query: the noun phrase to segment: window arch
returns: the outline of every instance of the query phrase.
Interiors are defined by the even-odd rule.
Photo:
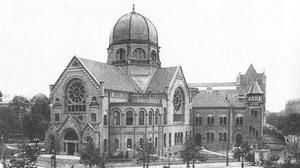
[[[118,111],[114,111],[113,116],[113,124],[116,125],[120,125],[120,112]]]
[[[126,52],[125,49],[121,48],[117,50],[116,55],[116,60],[125,60],[125,56]]]
[[[126,125],[133,125],[133,111],[130,110],[126,112]]]
[[[144,125],[144,124],[145,120],[144,122],[145,117],[145,113],[142,109],[140,112],[139,110],[139,125]]]
[[[136,48],[133,53],[133,58],[141,60],[144,59],[146,59],[146,55],[144,50],[141,48]]]
[[[212,114],[209,114],[207,117],[207,124],[210,125],[214,125],[214,118]]]
[[[153,111],[151,109],[149,112],[149,125],[152,125],[153,123]]]
[[[156,109],[155,114],[155,125],[158,125],[159,115],[159,113]]]
[[[241,126],[243,125],[243,116],[241,115],[237,115],[236,120],[236,125]]]

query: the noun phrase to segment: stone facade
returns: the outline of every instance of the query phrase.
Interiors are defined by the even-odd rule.
[[[266,82],[255,76],[252,69],[244,75],[239,75],[236,84],[238,89],[229,95],[230,91],[221,91],[216,94],[198,92],[197,88],[192,87],[187,84],[181,67],[161,67],[157,32],[153,24],[148,19],[134,11],[118,19],[110,36],[107,63],[103,63],[74,56],[54,85],[50,85],[51,115],[51,121],[46,134],[46,141],[57,140],[59,147],[56,152],[61,154],[76,155],[85,142],[92,141],[97,145],[104,154],[117,155],[122,152],[132,158],[145,137],[157,148],[157,154],[161,156],[175,155],[179,156],[186,139],[194,136],[198,143],[204,144],[210,149],[224,149],[227,145],[228,140],[233,144],[239,134],[244,139],[248,139],[254,143],[262,134],[262,122],[265,98],[264,94],[258,93],[262,98],[262,102],[254,103],[246,100],[253,94],[247,92],[254,81]],[[246,133],[252,123],[254,135]],[[259,109],[254,115],[249,115],[254,107]],[[258,78],[257,79],[249,78],[249,74]],[[236,124],[236,118],[243,118]],[[265,84],[263,89],[265,91]]]
[[[232,146],[239,145],[243,142],[247,142],[252,145],[257,146],[263,135],[265,100],[265,96],[266,78],[264,73],[257,73],[251,64],[247,72],[243,75],[239,74],[235,83],[228,83],[198,84],[199,86],[209,88],[205,91],[202,90],[197,93],[197,89],[192,91],[196,93],[193,99],[193,108],[195,121],[194,124],[195,138],[197,143],[201,144],[211,149],[218,150],[225,150],[229,145],[230,149]],[[237,89],[213,89],[213,87],[224,86],[229,86],[229,85],[233,86]]]

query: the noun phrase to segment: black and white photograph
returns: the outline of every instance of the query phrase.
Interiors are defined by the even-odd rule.
[[[300,0],[121,0],[0,0],[0,168],[300,168]]]

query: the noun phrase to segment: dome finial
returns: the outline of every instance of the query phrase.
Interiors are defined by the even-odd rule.
[[[133,3],[132,13],[133,12],[135,12],[135,4]]]

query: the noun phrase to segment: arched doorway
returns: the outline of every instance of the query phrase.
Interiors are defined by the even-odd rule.
[[[240,146],[242,143],[243,139],[242,135],[238,133],[237,135],[236,133],[236,146]]]
[[[68,155],[74,155],[77,151],[78,153],[78,138],[77,133],[72,129],[68,129],[70,130],[67,130],[64,136],[64,152]]]

